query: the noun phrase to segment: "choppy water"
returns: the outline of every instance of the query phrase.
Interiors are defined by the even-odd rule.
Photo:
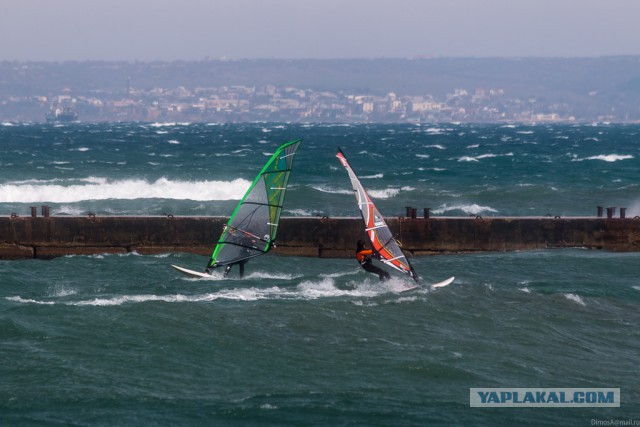
[[[626,207],[631,215],[640,215],[640,125],[579,126],[557,125],[536,126],[454,125],[435,127],[404,125],[349,125],[341,126],[162,124],[126,124],[98,124],[56,126],[40,125],[0,126],[0,214],[28,213],[31,205],[49,204],[53,214],[84,215],[89,211],[99,214],[125,215],[154,214],[195,215],[228,215],[263,164],[280,143],[301,137],[305,139],[297,155],[285,215],[356,216],[349,183],[335,156],[336,147],[341,146],[384,215],[404,215],[406,206],[429,207],[434,215],[596,215],[596,206]]]
[[[640,393],[636,375],[640,351],[640,254],[579,250],[547,250],[530,252],[414,257],[414,266],[427,284],[455,274],[457,281],[445,288],[397,294],[406,283],[400,276],[382,285],[351,261],[267,256],[250,261],[245,279],[213,277],[209,280],[186,279],[169,268],[172,263],[200,269],[206,258],[188,254],[74,256],[51,260],[0,261],[0,423],[7,425],[593,425],[591,419],[639,419]],[[594,215],[596,205],[627,207],[635,216],[640,198],[638,126],[447,126],[436,128],[412,126],[154,125],[115,124],[61,126],[21,125],[0,127],[0,214],[27,214],[29,206],[51,205],[53,214],[142,214],[227,215],[264,161],[280,142],[304,136],[291,179],[293,190],[287,200],[288,215],[357,215],[346,175],[333,155],[341,144],[384,214],[404,214],[404,206],[430,207],[439,215]],[[470,387],[620,387],[621,408],[576,408],[482,409],[469,407]]]

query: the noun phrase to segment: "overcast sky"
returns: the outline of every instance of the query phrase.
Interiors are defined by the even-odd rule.
[[[640,54],[640,0],[0,0],[0,60],[35,60],[54,61],[77,60],[200,60],[207,57],[239,59],[250,58],[393,58],[416,57],[521,57],[534,56],[573,57]]]

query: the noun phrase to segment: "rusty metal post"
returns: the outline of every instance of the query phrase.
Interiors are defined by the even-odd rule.
[[[49,217],[50,215],[50,210],[49,206],[44,206],[43,204],[42,209],[42,213],[43,217]]]
[[[411,211],[411,217],[412,219],[416,219],[417,217],[417,208],[412,208]]]
[[[597,206],[597,217],[599,218],[603,217],[603,207],[601,206]]]
[[[622,208],[621,206],[620,211],[620,217],[621,219],[625,219],[626,217],[626,208]]]
[[[412,209],[414,209],[410,206],[407,206],[405,207],[406,211],[406,218],[411,218]]]
[[[430,208],[424,208],[424,219],[429,219],[430,215]]]
[[[30,207],[31,213],[31,217],[33,218],[37,217],[37,207]]]
[[[615,212],[616,208],[614,207],[610,207],[608,208],[607,209],[607,218],[610,219],[614,217],[615,216]]]

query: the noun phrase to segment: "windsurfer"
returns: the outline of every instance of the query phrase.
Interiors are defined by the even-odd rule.
[[[357,245],[356,254],[356,258],[364,270],[378,275],[381,282],[390,278],[389,273],[373,265],[372,260],[374,255],[374,251],[370,249],[367,249],[366,244],[362,240],[358,240]]]

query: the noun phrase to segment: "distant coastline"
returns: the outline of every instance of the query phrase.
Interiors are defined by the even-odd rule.
[[[51,104],[68,104],[84,122],[139,122],[172,121],[231,123],[263,121],[305,123],[588,123],[595,122],[640,123],[640,57],[635,56],[591,58],[546,58],[494,59],[472,58],[313,60],[223,60],[160,62],[0,62],[0,122],[45,122]]]

